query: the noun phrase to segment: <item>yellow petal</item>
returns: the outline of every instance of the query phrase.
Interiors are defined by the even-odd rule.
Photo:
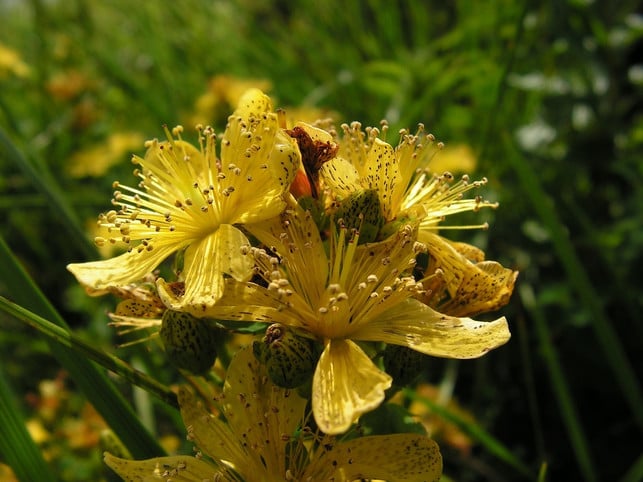
[[[238,467],[238,471],[246,476],[246,480],[252,480],[246,475],[254,473],[255,480],[266,480],[256,476],[265,464],[265,472],[269,474],[284,473],[283,456],[286,452],[287,440],[283,439],[284,434],[291,435],[298,429],[303,420],[307,402],[294,391],[277,387],[269,381],[265,368],[256,360],[251,346],[246,346],[236,353],[226,375],[224,390],[224,412],[232,431],[244,445],[253,448],[248,451],[253,457],[247,457],[243,465]],[[247,468],[253,463],[257,464],[254,472]]]
[[[238,282],[232,279],[226,279],[223,295],[214,305],[205,307],[203,311],[193,312],[195,316],[211,318],[221,320],[228,320],[254,322],[281,323],[291,326],[298,326],[302,323],[287,311],[285,302],[278,298],[276,294],[263,287],[250,282]]]
[[[310,136],[312,140],[325,143],[334,143],[334,139],[330,133],[324,130],[317,127],[311,125],[305,122],[300,121],[295,124],[296,127],[300,127],[302,129]]]
[[[439,310],[454,316],[469,316],[484,312],[493,311],[505,305],[511,296],[518,273],[493,261],[481,261],[485,254],[476,248],[462,243],[453,243],[438,235],[421,231],[421,240],[426,241],[430,254],[436,261],[429,266],[430,270],[441,269],[448,294],[448,301],[441,303],[439,299],[435,305]],[[442,297],[439,292],[434,292],[429,296],[434,299]],[[474,263],[469,260],[481,260]]]
[[[131,251],[107,260],[70,264],[66,267],[77,279],[83,285],[94,290],[106,290],[111,287],[123,286],[139,280],[152,271],[164,260],[177,249],[177,245],[163,245],[155,244],[152,250],[143,249],[139,252],[136,248]]]
[[[236,109],[233,114],[235,116],[239,116],[245,119],[255,118],[257,119],[261,118],[264,114],[271,112],[273,108],[270,98],[259,89],[255,88],[250,88],[240,98]]]
[[[276,113],[272,112],[270,98],[257,89],[251,89],[243,96],[237,109],[229,119],[221,146],[221,160],[224,178],[218,184],[230,193],[221,200],[221,211],[225,213],[236,212],[234,216],[227,218],[231,223],[247,223],[260,221],[277,215],[286,207],[281,197],[288,189],[299,168],[301,158],[296,141],[279,129]]]
[[[400,482],[417,482],[438,481],[442,473],[442,458],[437,444],[428,437],[414,434],[396,434],[363,437],[336,444],[330,451],[324,454],[320,465],[337,468],[329,479],[336,480],[346,480],[379,479]]]
[[[342,158],[335,158],[323,164],[320,170],[320,176],[323,180],[325,185],[329,187],[333,194],[341,200],[346,198],[361,188],[360,175],[354,166],[348,161]]]
[[[202,452],[217,462],[225,461],[233,465],[239,466],[244,464],[247,456],[240,443],[239,434],[235,433],[228,424],[206,411],[201,404],[187,389],[182,386],[179,390],[179,402],[182,416],[190,438]]]
[[[328,261],[323,242],[314,218],[309,211],[305,211],[300,205],[295,204],[279,218],[271,219],[264,222],[247,226],[248,230],[266,246],[276,247],[277,251],[282,258],[282,263],[288,271],[288,277],[294,292],[300,294],[313,306],[318,302],[324,291],[328,275]]]
[[[205,308],[214,304],[223,295],[224,273],[238,280],[247,280],[252,274],[252,261],[249,257],[241,255],[241,247],[250,243],[240,230],[229,224],[222,224],[214,233],[200,240],[194,242],[185,250],[184,267],[185,291],[182,297],[177,297],[161,279],[158,284],[159,294],[166,304],[172,309],[183,310],[196,314],[202,313]]]
[[[508,342],[510,335],[506,319],[502,317],[490,322],[477,321],[470,318],[458,318],[442,314],[414,299],[409,299],[382,314],[352,335],[353,339],[383,342],[405,346],[425,354],[440,357],[463,359],[476,358]]]
[[[218,480],[218,472],[215,466],[195,457],[185,456],[162,457],[138,461],[122,459],[106,453],[104,459],[106,464],[127,482],[155,482],[172,479],[189,481],[198,482],[205,480]]]
[[[452,299],[445,303],[440,305],[440,310],[455,316],[467,316],[485,312],[495,311],[508,303],[512,293],[518,273],[494,261],[484,261],[476,264],[471,264],[471,269],[466,272],[465,276]]]
[[[319,360],[313,379],[312,406],[315,419],[320,429],[324,432],[330,434],[338,434],[343,433],[363,414],[379,406],[384,398],[384,391],[391,386],[392,380],[390,376],[378,369],[362,349],[350,340],[331,340],[326,346]]]
[[[398,199],[407,187],[401,183],[400,174],[392,146],[377,137],[368,153],[365,168],[363,183],[363,187],[377,190],[385,219],[393,219],[397,213],[391,212],[391,205],[394,196]]]

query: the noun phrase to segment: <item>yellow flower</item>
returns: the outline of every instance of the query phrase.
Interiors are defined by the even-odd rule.
[[[405,130],[401,131],[400,144],[394,148],[379,137],[380,129],[367,128],[365,133],[360,123],[355,122],[350,125],[342,125],[344,136],[339,142],[340,147],[336,158],[327,162],[321,167],[320,176],[332,195],[340,201],[361,190],[375,190],[378,194],[384,220],[389,223],[410,218],[420,220],[420,240],[423,232],[437,229],[438,225],[446,216],[467,211],[476,211],[483,207],[497,207],[497,204],[488,202],[479,197],[467,199],[462,196],[467,192],[484,185],[487,179],[470,183],[468,175],[453,183],[454,177],[448,172],[437,175],[428,171],[425,166],[444,145],[436,143],[432,134],[425,134],[422,124],[414,135]],[[484,227],[484,225],[474,226],[458,226],[462,228]]]
[[[110,135],[104,142],[75,153],[69,160],[69,173],[75,177],[81,177],[88,176],[97,177],[102,175],[115,164],[121,161],[125,155],[142,144],[144,140],[143,136],[138,133],[118,132]]]
[[[477,211],[484,207],[496,208],[498,203],[491,203],[479,197],[463,198],[466,193],[485,184],[487,180],[471,182],[466,174],[457,182],[448,171],[439,175],[431,174],[426,166],[443,146],[430,134],[425,133],[422,124],[414,135],[402,130],[400,144],[394,148],[380,138],[380,130],[371,128],[363,131],[359,123],[343,126],[344,136],[341,141],[338,156],[321,166],[320,176],[334,197],[340,201],[361,190],[376,190],[383,215],[386,223],[380,232],[380,238],[388,236],[402,223],[412,220],[419,220],[418,241],[425,244],[432,261],[426,274],[439,273],[431,282],[441,278],[443,282],[441,286],[431,285],[432,293],[423,300],[440,311],[455,316],[468,316],[497,309],[508,302],[518,273],[493,261],[484,261],[484,253],[471,246],[464,250],[455,249],[456,245],[436,233],[440,229],[456,229],[487,228],[486,224],[445,226],[441,223],[449,215],[469,211]]]
[[[323,342],[324,348],[313,376],[312,406],[316,422],[322,431],[332,434],[344,433],[360,415],[377,407],[384,400],[384,391],[392,385],[391,377],[377,367],[357,342],[366,341],[383,342],[406,346],[425,354],[455,358],[475,358],[506,342],[510,337],[505,317],[487,323],[465,318],[455,318],[438,313],[412,297],[421,294],[423,286],[406,273],[415,266],[415,258],[423,246],[415,242],[416,231],[410,224],[382,242],[358,245],[358,233],[351,238],[345,227],[331,235],[330,257],[326,253],[319,231],[309,212],[293,203],[281,216],[281,222],[269,221],[251,226],[251,232],[265,245],[275,250],[275,256],[255,247],[246,249],[268,286],[229,281],[224,295],[217,304],[204,310],[193,309],[193,314],[221,319],[274,322],[289,326]]]
[[[220,404],[225,420],[210,413],[185,389],[178,391],[181,413],[188,430],[188,438],[196,444],[200,450],[196,457],[186,456],[173,456],[140,461],[124,460],[106,453],[105,462],[127,481],[186,480],[203,480],[259,482],[306,481],[334,480],[347,482],[359,479],[381,479],[407,482],[438,481],[442,470],[442,461],[437,444],[427,437],[414,434],[401,434],[363,437],[345,441],[318,433],[307,427],[306,401],[293,391],[276,387],[269,381],[264,368],[253,356],[250,346],[238,351],[229,367]]]
[[[134,171],[141,180],[136,188],[116,183],[113,204],[120,208],[99,216],[99,224],[111,232],[111,238],[98,238],[96,243],[121,242],[128,246],[128,252],[108,260],[68,265],[69,269],[83,285],[95,292],[131,283],[142,278],[173,253],[184,251],[182,273],[185,284],[184,296],[178,296],[160,279],[158,283],[159,291],[171,308],[180,309],[183,304],[212,304],[222,293],[224,273],[240,280],[248,279],[251,274],[252,262],[239,253],[240,246],[248,243],[246,236],[234,225],[257,222],[278,215],[285,206],[282,197],[287,190],[300,162],[300,155],[295,142],[280,129],[269,98],[254,88],[246,93],[234,114],[230,118],[221,142],[220,159],[215,153],[216,137],[210,128],[201,129],[200,150],[180,138],[181,128],[176,128],[166,142],[150,141],[145,158],[134,158],[140,168]]]

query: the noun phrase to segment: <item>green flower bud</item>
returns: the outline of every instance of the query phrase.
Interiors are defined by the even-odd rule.
[[[379,197],[377,191],[372,189],[356,191],[342,201],[338,209],[335,214],[335,220],[342,220],[344,226],[350,229],[358,229],[360,233],[359,240],[359,244],[371,242],[375,241],[384,220]]]
[[[400,387],[408,385],[417,378],[426,366],[427,360],[427,356],[408,347],[398,345],[390,344],[386,346],[383,359],[385,370],[388,374],[392,376],[395,385]]]
[[[281,324],[276,323],[269,326],[262,340],[253,342],[253,352],[258,361],[264,364],[270,378],[275,385],[284,388],[295,388],[307,381],[312,375],[316,366],[318,356],[316,352],[313,340],[299,336]]]
[[[162,318],[162,325],[159,333],[169,359],[177,368],[184,369],[197,374],[204,373],[212,367],[217,355],[215,345],[215,330],[203,321],[187,313],[171,310],[166,310]]]

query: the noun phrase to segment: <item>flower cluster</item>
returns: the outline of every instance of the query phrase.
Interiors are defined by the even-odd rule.
[[[392,385],[403,385],[420,366],[414,354],[463,359],[479,357],[508,341],[510,335],[505,317],[479,322],[469,316],[498,309],[509,301],[517,273],[485,258],[480,249],[441,237],[440,229],[485,228],[486,224],[458,226],[446,219],[454,214],[497,206],[478,195],[467,195],[487,183],[430,171],[430,160],[443,147],[420,126],[415,134],[402,130],[397,146],[387,143],[388,125],[363,129],[359,122],[342,126],[339,132],[325,121],[313,126],[301,122],[288,129],[283,114],[274,112],[269,98],[255,88],[244,95],[220,139],[210,127],[199,127],[199,148],[182,140],[180,127],[167,132],[167,141],[150,141],[144,158],[134,157],[138,187],[115,184],[114,209],[98,217],[104,234],[96,243],[123,244],[127,252],[109,260],[69,265],[69,269],[92,295],[111,291],[127,298],[112,317],[115,324],[132,328],[157,326],[166,348],[182,368],[207,371],[216,356],[213,340],[220,329],[264,322],[266,332],[229,365],[223,408],[227,424],[204,413],[185,390],[180,395],[183,415],[192,437],[215,465],[199,460],[129,462],[107,457],[108,464],[131,481],[144,473],[188,473],[197,480],[351,480],[364,477],[403,480],[431,480],[439,477],[439,457],[429,439],[400,435],[383,439],[355,438],[339,443],[363,414],[380,406]],[[153,272],[172,254],[176,254],[170,280]],[[370,459],[366,446],[388,445],[389,459]],[[311,399],[312,421],[304,417],[305,400],[294,394],[294,388]],[[295,440],[288,436],[298,430],[311,436]],[[425,457],[417,474],[410,470]]]

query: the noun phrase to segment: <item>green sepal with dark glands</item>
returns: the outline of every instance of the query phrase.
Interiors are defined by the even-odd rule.
[[[319,356],[314,340],[298,335],[281,324],[272,324],[267,329],[265,335],[262,340],[253,342],[253,353],[256,359],[265,365],[269,377],[274,384],[283,388],[295,388],[307,382],[313,375]]]
[[[167,310],[163,315],[161,328],[159,334],[164,345],[169,361],[178,368],[186,370],[196,374],[203,374],[211,368],[217,356],[215,340],[219,330],[206,322],[187,313],[171,310]]]
[[[355,192],[342,201],[334,215],[335,221],[341,225],[349,229],[358,230],[360,234],[358,244],[362,244],[375,241],[382,226],[384,221],[379,196],[376,190],[369,189]]]
[[[404,387],[415,381],[422,372],[426,369],[428,357],[421,353],[404,346],[390,344],[384,349],[383,361],[385,370],[393,379],[394,386]]]

